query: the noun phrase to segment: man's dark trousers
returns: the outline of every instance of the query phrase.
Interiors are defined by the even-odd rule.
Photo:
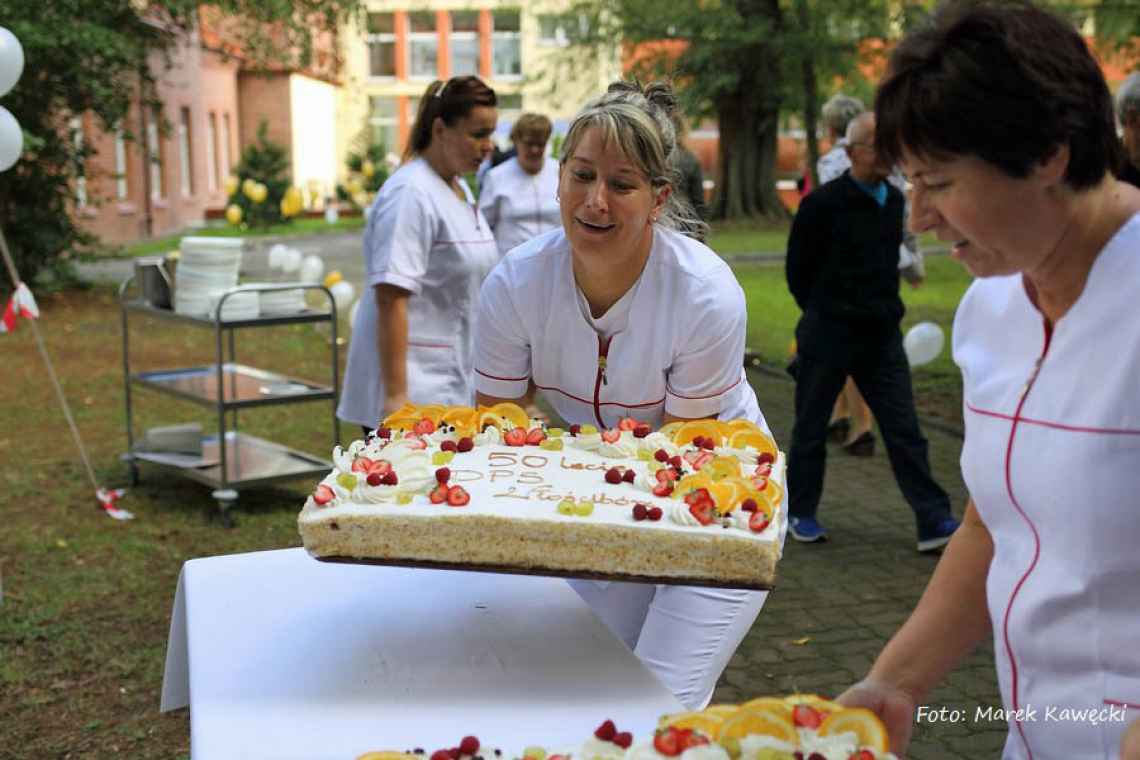
[[[927,442],[918,427],[908,362],[902,344],[902,338],[897,322],[835,320],[810,310],[803,315],[796,329],[798,359],[795,400],[795,418],[788,470],[791,517],[815,517],[821,496],[825,469],[827,432],[831,411],[848,375],[852,377],[876,418],[897,483],[915,513],[920,537],[932,531],[940,521],[951,517],[949,496],[934,480],[930,471]]]

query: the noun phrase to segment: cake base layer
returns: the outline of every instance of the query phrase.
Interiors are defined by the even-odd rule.
[[[330,513],[301,527],[305,547],[312,556],[322,561],[481,571],[614,581],[767,590],[774,586],[780,547],[773,542],[742,542],[719,537],[714,531],[706,537],[657,535],[650,543],[640,529],[585,524],[551,530],[550,526],[490,516],[469,514],[434,518],[427,526],[423,520],[390,515],[338,515]],[[603,563],[611,572],[596,572]]]

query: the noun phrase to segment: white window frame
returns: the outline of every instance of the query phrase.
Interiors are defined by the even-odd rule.
[[[180,185],[181,195],[187,198],[192,197],[194,191],[192,170],[191,126],[192,114],[190,107],[179,107],[179,119],[177,130],[180,171]]]
[[[399,119],[399,101],[396,96],[369,96],[369,113],[368,122],[371,127],[390,128],[393,137],[392,144],[386,144],[385,149],[389,152],[398,152],[395,144],[399,139],[398,129]],[[379,100],[390,100],[393,105],[391,116],[377,116],[374,102]]]
[[[76,179],[75,192],[75,198],[76,208],[81,210],[87,207],[88,203],[87,183],[85,173],[85,161],[80,166]],[[83,121],[81,117],[76,116],[69,119],[69,127],[72,133],[73,146],[78,156],[83,149],[84,143]]]
[[[406,68],[408,79],[418,81],[430,81],[438,78],[439,70],[439,49],[438,18],[433,11],[423,11],[409,12],[407,20],[408,27],[406,56],[407,56]],[[413,52],[417,44],[424,44],[429,41],[435,47],[435,70],[425,74],[417,73],[413,67],[414,58]],[[412,31],[412,13],[420,13],[429,14],[433,17],[436,28],[429,32],[418,32]]]
[[[451,71],[450,76],[480,75],[480,59],[481,55],[478,25],[478,11],[460,10],[449,10],[447,16],[449,27],[448,31],[449,59],[451,63]],[[475,56],[474,63],[474,69],[470,71],[459,71],[456,67],[457,58],[455,48],[456,42],[474,43]],[[476,19],[476,29],[472,31],[454,31],[452,20],[453,13],[472,13]]]
[[[159,133],[158,123],[162,116],[162,112],[155,108],[151,114],[151,118],[147,120],[146,135],[147,156],[150,165],[144,168],[149,171],[151,200],[163,200],[164,196],[161,141]]]
[[[209,193],[213,193],[217,190],[219,182],[218,139],[217,113],[211,110],[208,114],[207,133],[207,144],[206,148],[208,160],[207,183],[207,189]]]
[[[519,29],[511,31],[499,31],[494,28],[494,15],[496,11],[492,10],[492,23],[491,46],[492,55],[491,74],[492,79],[504,81],[517,81],[522,79],[522,69],[521,9],[506,8],[502,9],[495,9],[499,12],[513,12],[519,15]],[[518,53],[519,73],[500,73],[496,68],[497,59],[495,55],[496,47],[495,43],[500,40],[507,41],[514,41]]]
[[[129,195],[128,170],[126,152],[126,139],[122,127],[118,125],[114,132],[114,161],[116,180],[116,199],[120,201],[128,201]]]
[[[393,32],[367,32],[365,36],[368,50],[367,55],[368,60],[367,64],[368,78],[372,80],[392,80],[396,78],[395,64],[396,30],[397,18],[393,12],[383,12],[393,17]],[[393,72],[389,74],[375,74],[372,70],[372,59],[371,46],[375,43],[390,43],[393,47]],[[438,63],[438,50],[437,52],[437,65]]]

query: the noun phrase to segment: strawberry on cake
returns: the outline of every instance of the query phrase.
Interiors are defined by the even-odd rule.
[[[611,430],[576,424],[564,430],[530,419],[520,407],[507,403],[481,408],[409,405],[385,420],[374,436],[333,451],[334,469],[317,485],[298,518],[305,547],[315,558],[441,566],[588,577],[761,588],[772,587],[785,529],[783,457],[770,437],[751,422],[704,420],[669,424],[657,431],[630,417]]]

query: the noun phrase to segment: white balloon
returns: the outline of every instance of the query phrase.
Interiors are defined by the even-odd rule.
[[[18,161],[23,149],[23,138],[22,131],[15,117],[6,109],[0,106],[0,173],[12,167]]]
[[[350,329],[354,326],[359,308],[361,303],[361,299],[357,299],[353,304],[349,312],[349,317],[348,322]]]
[[[285,272],[289,273],[298,271],[301,265],[303,257],[301,251],[291,248],[287,248],[281,259],[281,269]]]
[[[22,47],[13,33],[6,28],[0,26],[0,96],[7,94],[19,79],[22,73],[25,61]]]
[[[355,289],[352,284],[344,279],[334,284],[330,289],[339,314],[345,313],[355,297]]]
[[[319,283],[324,272],[324,264],[322,259],[315,255],[310,255],[305,257],[301,263],[300,268],[299,278],[301,282],[310,283]]]
[[[283,259],[286,254],[287,247],[280,243],[276,243],[269,248],[268,257],[268,266],[270,270],[282,268]]]
[[[904,337],[903,344],[910,366],[915,367],[929,363],[939,356],[942,350],[944,342],[944,332],[937,324],[927,321],[918,323],[908,330]]]

